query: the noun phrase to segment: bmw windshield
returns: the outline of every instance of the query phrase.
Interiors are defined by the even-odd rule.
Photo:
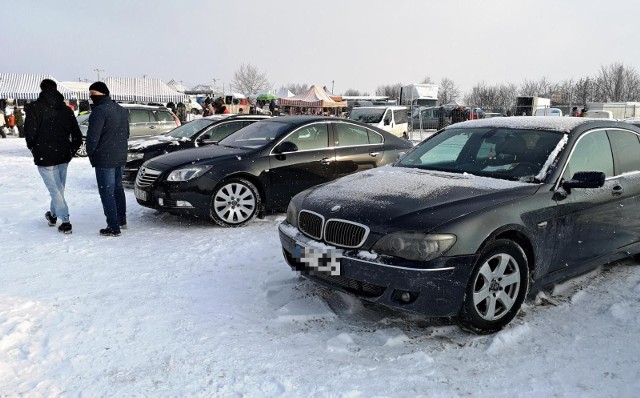
[[[462,129],[450,128],[423,142],[398,162],[395,166],[459,173],[464,173],[510,180],[520,180],[526,182],[533,182],[543,179],[542,171],[548,159],[562,138],[563,133],[538,130],[524,130],[509,128],[468,128]]]

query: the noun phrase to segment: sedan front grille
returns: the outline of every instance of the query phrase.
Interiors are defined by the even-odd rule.
[[[137,174],[136,181],[136,185],[143,188],[152,185],[155,181],[160,175],[161,171],[156,170],[145,167],[141,167]]]
[[[313,239],[325,242],[338,247],[349,248],[356,248],[361,246],[365,241],[369,233],[369,228],[362,224],[340,219],[331,219],[325,222],[324,217],[317,213],[307,210],[303,210],[299,212],[298,223],[298,227],[301,232]]]
[[[301,232],[310,237],[314,239],[321,240],[322,238],[322,230],[324,222],[324,217],[314,212],[306,210],[302,210],[299,215],[298,225]]]
[[[356,248],[362,245],[368,236],[369,228],[361,224],[355,223],[349,221],[337,219],[331,219],[327,221],[325,228],[324,237],[326,242],[340,247],[351,248]]]

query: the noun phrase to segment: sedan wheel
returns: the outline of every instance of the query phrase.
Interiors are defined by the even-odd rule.
[[[236,227],[244,225],[253,219],[257,215],[261,202],[260,196],[258,191],[252,183],[243,179],[234,179],[222,183],[215,191],[212,199],[211,210],[211,217],[213,221],[222,226]]]
[[[81,157],[86,157],[87,155],[86,145],[86,141],[83,140],[81,145],[77,152],[76,151],[76,156]]]
[[[497,332],[510,322],[518,312],[528,291],[529,281],[529,270],[526,257],[521,247],[512,241],[504,240],[498,240],[485,248],[480,256],[471,276],[466,292],[463,307],[457,318],[458,323],[465,329],[481,334]]]

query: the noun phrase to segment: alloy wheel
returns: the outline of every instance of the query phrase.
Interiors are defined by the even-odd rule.
[[[217,217],[226,224],[233,225],[241,224],[252,218],[256,211],[257,205],[256,195],[248,186],[240,182],[232,182],[222,186],[215,194],[213,200],[213,209]]]
[[[487,260],[481,267],[474,282],[473,295],[473,303],[478,316],[487,321],[495,321],[501,318],[512,309],[520,291],[521,277],[519,264],[511,255],[504,253],[498,253]]]

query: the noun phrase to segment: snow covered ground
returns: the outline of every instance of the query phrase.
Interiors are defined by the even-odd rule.
[[[67,192],[74,234],[66,236],[47,226],[43,214],[48,208],[48,195],[22,138],[0,139],[0,379],[0,397],[196,396],[201,397],[448,397],[452,396],[531,397],[640,397],[640,266],[630,260],[606,267],[555,289],[546,299],[527,303],[523,312],[507,329],[493,336],[471,336],[446,321],[401,314],[313,285],[289,270],[282,257],[276,228],[283,215],[269,216],[245,228],[223,229],[204,221],[194,221],[163,214],[138,206],[131,190],[127,190],[129,228],[118,238],[100,237],[97,231],[105,225],[93,171],[87,159],[74,159],[69,166]]]

